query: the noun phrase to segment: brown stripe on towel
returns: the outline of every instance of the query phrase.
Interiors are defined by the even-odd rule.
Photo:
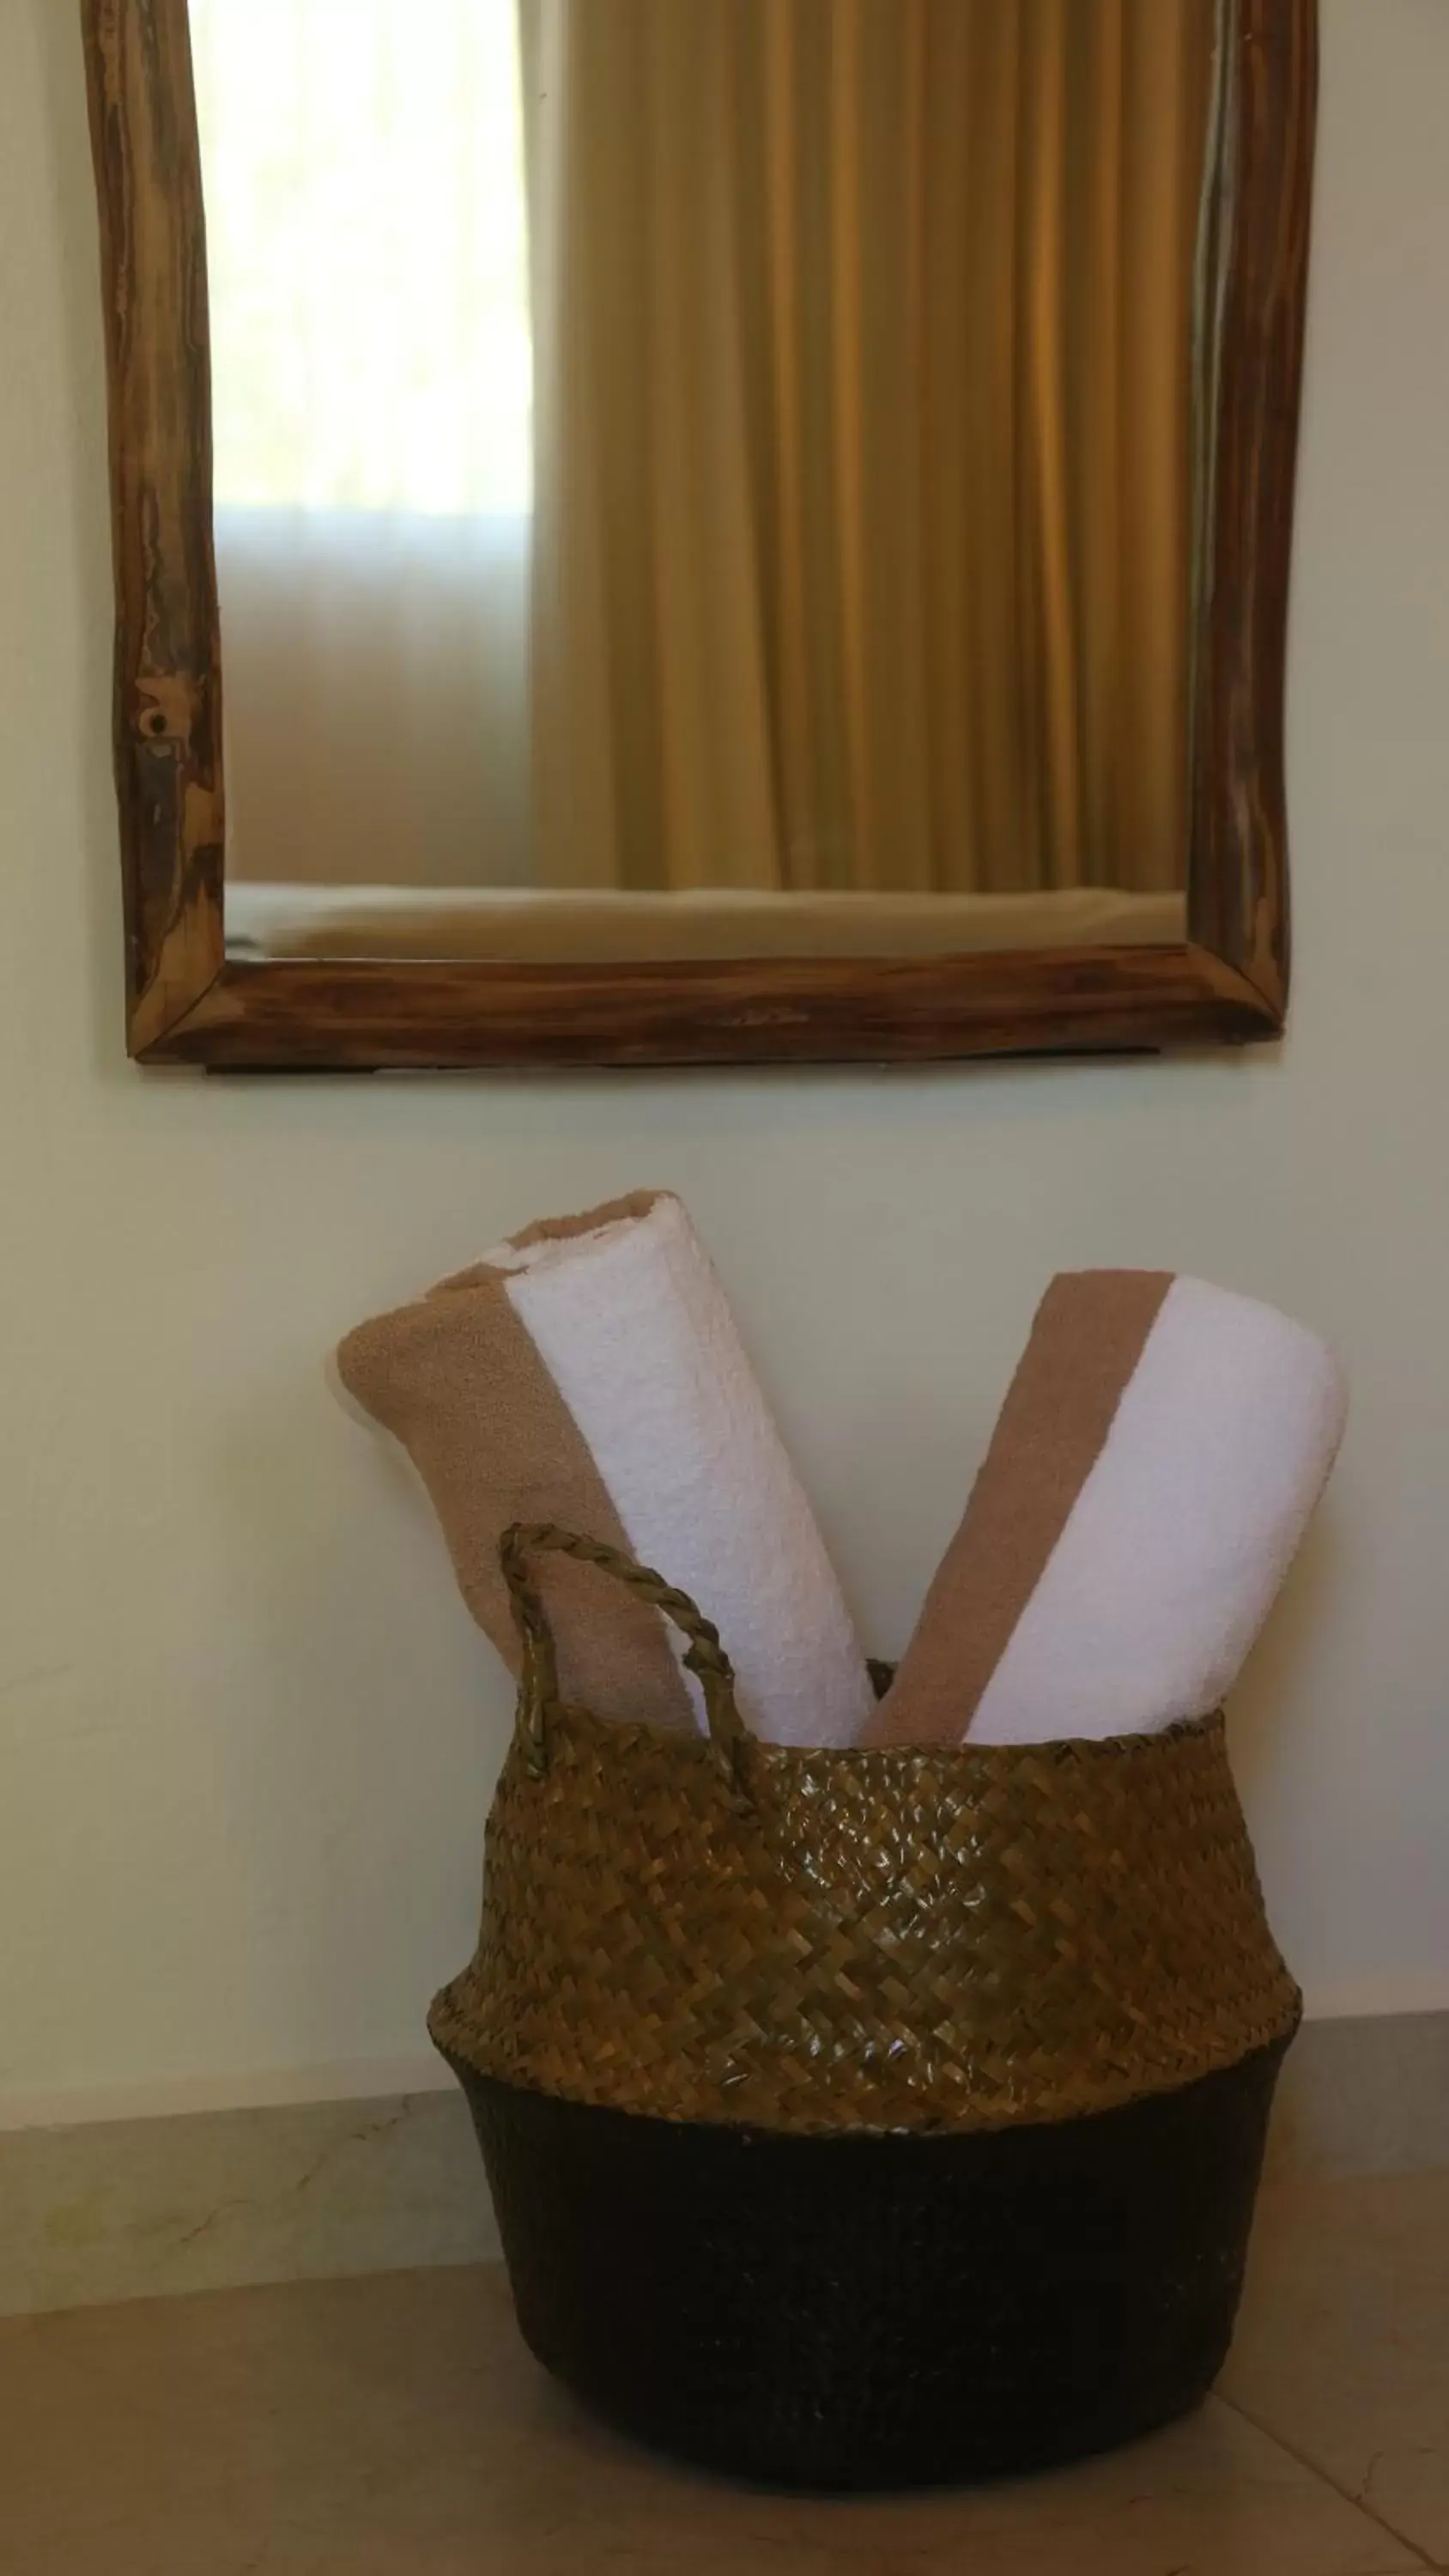
[[[646,1218],[666,1193],[642,1188],[576,1215],[536,1220],[511,1238],[512,1249],[524,1251],[547,1242],[572,1240],[601,1230],[608,1225]]]
[[[528,1252],[543,1244],[570,1241],[602,1231],[606,1226],[645,1219],[666,1193],[640,1189],[575,1215],[535,1220],[508,1239],[506,1250]],[[427,1294],[437,1296],[482,1283],[494,1282],[515,1273],[485,1261],[443,1279]]]
[[[500,1532],[514,1521],[552,1520],[627,1552],[628,1539],[596,1462],[507,1292],[506,1273],[481,1265],[421,1299],[354,1330],[337,1351],[339,1373],[352,1395],[407,1448],[431,1495],[468,1608],[514,1672],[520,1667],[520,1646],[498,1560]],[[635,1720],[662,1727],[695,1728],[691,1702],[660,1615],[587,1566],[550,1556],[537,1571],[558,1646],[561,1694],[602,1717]]]
[[[865,1744],[943,1744],[962,1740],[998,1662],[1042,1574],[1101,1449],[1173,1279],[1171,1272],[1091,1271],[1056,1276],[1044,1296],[962,1520],[935,1578],[893,1685],[861,1736]]]

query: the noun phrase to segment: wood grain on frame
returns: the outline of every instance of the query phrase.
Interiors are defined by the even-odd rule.
[[[115,754],[126,900],[126,990],[131,1051],[145,1057],[210,988],[223,964],[223,813],[220,654],[212,517],[210,372],[205,242],[186,0],[84,0],[92,139],[98,179],[110,401],[112,504],[117,603]]]
[[[1217,194],[1212,296],[1222,319],[1216,341],[1214,421],[1209,455],[1203,592],[1193,727],[1193,784],[1189,916],[1191,938],[1244,972],[1281,1024],[1289,990],[1290,932],[1284,753],[1286,650],[1292,518],[1306,301],[1318,65],[1316,0],[1230,0],[1222,165]]]
[[[224,954],[220,647],[212,527],[210,380],[203,210],[186,0],[81,0],[100,208],[109,377],[117,603],[116,761],[126,899],[128,1037],[137,1059],[254,1070],[908,1061],[1243,1041],[1277,1034],[1287,1001],[1288,915],[1282,736],[1286,614],[1316,90],[1317,0],[1225,0],[1224,157],[1215,202],[1207,287],[1219,315],[1195,697],[1188,941],[1158,947],[1044,951],[907,961],[758,961],[637,966],[239,962]]]

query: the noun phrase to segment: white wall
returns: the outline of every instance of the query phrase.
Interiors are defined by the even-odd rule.
[[[1320,197],[1291,672],[1298,983],[1288,1046],[1248,1058],[875,1076],[210,1083],[128,1070],[120,1044],[120,924],[108,747],[109,561],[94,221],[74,5],[0,4],[0,1438],[0,2083],[9,2109],[251,2096],[388,2082],[424,2055],[423,2006],[471,1945],[482,1818],[507,1719],[505,1693],[406,1481],[328,1394],[323,1356],[350,1321],[425,1282],[516,1221],[647,1181],[683,1190],[715,1251],[877,1647],[896,1647],[960,1502],[1038,1290],[1054,1266],[1112,1261],[1189,1267],[1284,1303],[1329,1331],[1349,1360],[1357,1411],[1333,1495],[1236,1709],[1241,1764],[1279,1933],[1319,2012],[1449,2004],[1449,1569],[1444,1562],[1449,1429],[1449,1047],[1449,9],[1442,0],[1328,0]]]

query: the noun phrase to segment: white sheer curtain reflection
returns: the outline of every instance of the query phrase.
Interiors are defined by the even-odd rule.
[[[217,542],[225,659],[231,875],[315,882],[519,885],[529,874],[528,646],[532,492],[532,364],[516,0],[190,0],[206,203],[214,384]]]

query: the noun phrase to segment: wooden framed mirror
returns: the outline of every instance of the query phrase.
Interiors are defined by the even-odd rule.
[[[130,1051],[142,1061],[263,1069],[898,1061],[1250,1041],[1282,1028],[1290,949],[1283,769],[1284,652],[1316,89],[1317,0],[409,0],[82,0],[101,217],[118,615],[116,718]]]

